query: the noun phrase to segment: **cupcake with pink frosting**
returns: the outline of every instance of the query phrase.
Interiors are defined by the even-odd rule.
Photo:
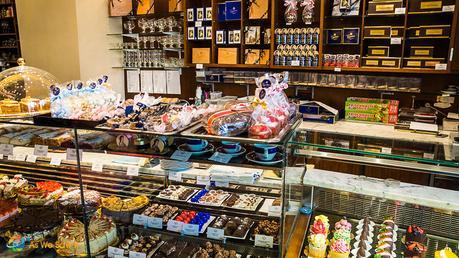
[[[330,247],[329,258],[348,258],[350,254],[350,250],[349,246],[346,242],[346,241],[342,239],[334,240]]]

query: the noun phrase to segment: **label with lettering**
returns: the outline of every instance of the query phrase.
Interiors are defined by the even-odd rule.
[[[62,161],[62,159],[58,157],[53,157],[52,159],[51,157],[50,165],[59,166],[60,166],[60,165]]]
[[[439,64],[435,64],[435,70],[447,70],[447,65],[446,63],[443,63]]]
[[[202,27],[202,21],[196,21],[195,23],[195,27]]]
[[[273,240],[274,240],[273,236],[269,236],[265,235],[255,234],[255,246],[262,247],[273,248]]]
[[[152,217],[148,217],[148,221],[147,225],[149,228],[162,229],[163,227],[163,222],[162,218]]]
[[[13,150],[14,146],[10,144],[0,144],[0,154],[7,155],[13,155]]]
[[[91,170],[91,171],[98,172],[102,172],[103,170],[103,164],[101,163],[92,163]]]
[[[69,147],[66,151],[66,160],[72,160],[76,161],[77,159],[78,158],[76,149],[70,148]],[[79,150],[79,156],[81,162],[82,159],[82,152],[83,154],[82,150]]]
[[[168,178],[170,181],[174,181],[181,182],[182,180],[182,173],[178,172],[169,172]]]
[[[342,71],[341,67],[335,67],[334,70],[334,72],[341,72]]]
[[[15,160],[14,157],[14,155],[9,155],[8,154],[7,159],[11,161]]]
[[[46,157],[48,153],[48,146],[44,145],[35,145],[34,148],[34,155],[41,157]]]
[[[388,147],[382,147],[381,149],[381,153],[386,154],[391,154],[392,153],[392,149]]]
[[[36,155],[30,154],[31,155],[27,155],[26,162],[32,163],[36,163],[37,157]]]
[[[207,238],[212,239],[219,240],[223,240],[224,238],[224,230],[222,229],[210,227],[208,228],[207,229]]]
[[[174,232],[178,232],[178,233],[182,231],[183,224],[184,223],[179,221],[173,220],[169,220],[167,224],[167,230],[170,231]]]
[[[446,5],[442,6],[442,12],[454,12],[455,10],[455,5]]]
[[[279,217],[281,215],[282,207],[280,206],[270,206],[268,209],[268,216],[273,217]]]
[[[17,161],[24,161],[26,160],[26,156],[28,155],[22,153],[20,154],[18,154],[14,156],[14,159]]]
[[[395,14],[405,14],[406,10],[406,8],[402,7],[400,8],[395,8]]]
[[[137,252],[133,251],[129,251],[129,258],[144,258],[148,257],[146,255],[146,253]]]
[[[215,186],[218,187],[224,187],[228,188],[229,186],[229,182],[227,181],[215,181]]]
[[[196,184],[198,185],[202,185],[209,186],[210,184],[210,177],[208,176],[197,176],[196,180]]]
[[[203,69],[203,64],[196,64],[196,69]]]
[[[299,66],[300,65],[300,61],[298,60],[292,60],[291,62],[291,66]]]
[[[199,225],[195,224],[183,224],[182,231],[181,231],[184,235],[199,236]]]
[[[232,156],[228,154],[224,153],[216,152],[209,158],[209,160],[225,164],[229,163],[229,162],[232,158]]]
[[[138,225],[142,226],[147,227],[148,223],[148,216],[146,216],[138,214],[134,214],[133,217],[133,223],[134,225]]]
[[[400,45],[402,42],[402,38],[400,37],[395,37],[391,38],[390,44],[395,45]]]
[[[115,256],[123,256],[124,254],[124,249],[114,247],[110,246],[108,248],[107,254],[109,258],[115,258]]]
[[[172,159],[185,162],[189,160],[191,156],[192,153],[190,152],[177,150],[172,154],[171,159]]]
[[[130,176],[138,176],[139,174],[139,167],[135,166],[131,166],[127,167],[127,175]]]

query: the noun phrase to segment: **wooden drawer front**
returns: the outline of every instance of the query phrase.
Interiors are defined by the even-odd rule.
[[[389,38],[391,34],[391,28],[388,26],[375,26],[373,27],[365,27],[364,30],[364,37],[367,38]]]
[[[410,51],[410,56],[413,57],[433,57],[433,53],[434,47],[428,46],[411,46]]]
[[[392,57],[364,57],[362,62],[364,67],[372,67],[391,68],[399,68],[400,66],[400,58]]]
[[[218,48],[218,64],[237,64],[238,62],[238,48]]]
[[[422,12],[437,11],[441,11],[443,6],[443,4],[442,0],[410,0],[409,8],[409,12]]]
[[[196,64],[199,63],[206,64],[210,63],[210,48],[193,48],[192,51],[192,63]]]
[[[368,49],[368,56],[377,57],[388,57],[389,55],[389,47],[385,46],[369,46]]]
[[[404,6],[402,1],[370,1],[368,7],[368,15],[373,15],[390,14],[394,14],[396,8],[400,8]]]
[[[450,33],[450,26],[448,25],[430,25],[432,26],[427,26],[413,27],[408,29],[408,36],[411,37],[449,37]]]

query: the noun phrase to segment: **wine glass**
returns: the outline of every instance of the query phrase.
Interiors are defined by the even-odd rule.
[[[142,18],[138,20],[138,26],[142,29],[142,33],[146,33],[146,29],[148,28],[149,24],[148,20],[144,18]]]
[[[151,33],[154,33],[155,31],[156,21],[153,17],[153,19],[148,20],[148,27]]]
[[[127,32],[130,34],[132,34],[132,31],[135,27],[135,23],[131,20],[129,20],[124,23],[124,28],[129,31]]]

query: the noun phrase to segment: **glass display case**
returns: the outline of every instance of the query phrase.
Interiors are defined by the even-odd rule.
[[[14,211],[2,211],[2,218],[10,218],[0,225],[2,255],[41,257],[48,255],[72,256],[145,257],[208,257],[279,257],[286,252],[284,245],[289,237],[292,223],[285,214],[289,209],[283,207],[285,192],[291,192],[294,188],[285,188],[284,170],[287,165],[287,142],[299,121],[295,120],[280,138],[268,141],[246,138],[236,138],[214,137],[199,132],[195,126],[182,132],[168,135],[121,129],[80,129],[76,127],[44,127],[23,121],[19,122],[3,122],[0,126],[0,150],[2,157],[0,164],[0,173],[5,175],[0,186],[7,185],[15,196],[1,195],[1,201],[16,205]],[[269,161],[260,162],[257,156],[267,156]],[[21,220],[26,226],[19,227]],[[29,203],[37,198],[37,203]]]

